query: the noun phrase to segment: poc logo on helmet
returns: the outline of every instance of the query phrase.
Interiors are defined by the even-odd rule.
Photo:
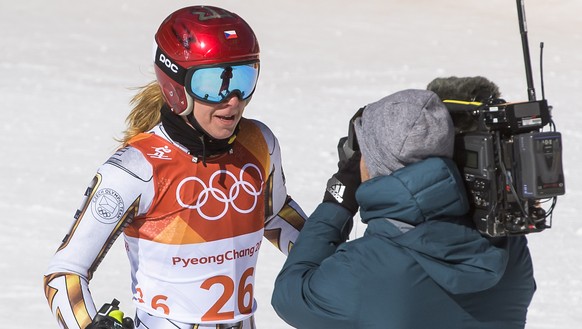
[[[170,59],[166,58],[164,54],[162,53],[160,53],[159,60],[161,62],[174,73],[178,73],[178,66],[170,61]]]

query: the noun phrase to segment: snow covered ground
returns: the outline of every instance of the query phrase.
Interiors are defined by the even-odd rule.
[[[151,40],[160,22],[173,10],[194,3],[183,1],[102,0],[98,1],[36,0],[0,2],[0,107],[5,118],[0,122],[0,233],[0,277],[3,288],[0,297],[0,328],[56,328],[42,291],[42,276],[49,259],[66,233],[81,196],[97,168],[117,146],[114,137],[120,137],[133,88],[153,80]],[[309,212],[314,209],[336,162],[335,147],[337,139],[346,132],[348,118],[361,106],[404,88],[424,88],[435,76],[486,76],[497,83],[508,101],[528,100],[515,2],[504,0],[410,0],[322,0],[234,1],[206,1],[237,12],[252,25],[261,43],[262,69],[258,88],[246,114],[266,122],[280,138],[290,193]],[[554,107],[553,117],[563,137],[567,194],[559,198],[553,228],[529,238],[539,288],[530,307],[527,328],[579,328],[582,321],[582,226],[576,206],[582,197],[580,167],[582,138],[580,100],[582,88],[582,2],[578,0],[526,0],[526,10],[536,90],[540,99],[539,66],[539,41],[544,41],[545,95]],[[126,313],[134,313],[129,294],[128,264],[120,242],[116,243],[90,283],[97,305],[117,297]],[[269,307],[272,283],[285,258],[270,247],[262,249],[257,277],[258,320],[259,328],[288,328]],[[364,225],[357,225],[355,234],[362,234]]]

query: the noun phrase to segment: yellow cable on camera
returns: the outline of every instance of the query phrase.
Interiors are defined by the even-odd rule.
[[[450,103],[463,105],[467,105],[480,106],[484,104],[482,102],[470,101],[452,100],[443,100],[443,103]]]

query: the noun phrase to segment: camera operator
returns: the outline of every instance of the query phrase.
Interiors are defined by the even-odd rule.
[[[343,160],[343,138],[337,148],[340,153],[339,170],[328,182],[323,201],[309,218],[276,281],[272,303],[279,315],[292,326],[299,328],[432,328],[497,328],[511,329],[524,328],[527,310],[535,290],[531,261],[525,238],[487,238],[480,234],[467,214],[469,207],[466,192],[456,164],[452,161],[455,129],[447,109],[434,92],[423,90],[403,90],[370,104],[357,113],[351,123],[347,144],[356,153]],[[358,206],[362,220],[367,226],[364,236],[346,243]]]

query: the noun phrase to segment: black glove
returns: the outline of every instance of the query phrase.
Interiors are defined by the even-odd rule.
[[[325,202],[334,202],[339,204],[354,214],[358,211],[359,206],[355,198],[355,193],[361,182],[360,167],[360,163],[361,153],[358,151],[346,150],[347,137],[344,137],[339,140],[338,147],[339,158],[338,167],[338,171],[328,180],[323,200]]]
[[[124,313],[119,310],[119,301],[115,299],[110,303],[105,303],[98,312],[90,325],[85,328],[88,329],[134,329],[134,324],[132,319],[128,317],[124,317]]]

